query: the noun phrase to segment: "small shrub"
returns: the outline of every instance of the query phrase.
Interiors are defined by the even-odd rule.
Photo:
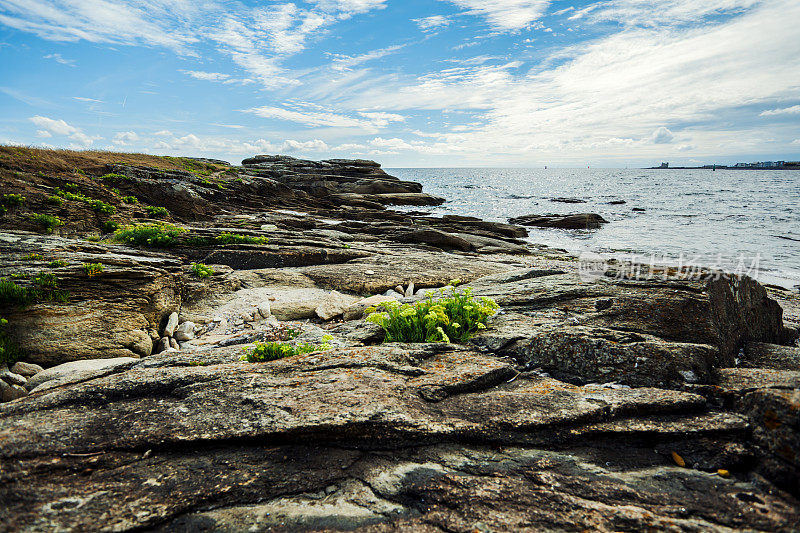
[[[395,302],[387,302],[380,305],[385,311],[379,312],[374,308],[367,309],[372,313],[366,319],[383,327],[386,332],[385,342],[450,342],[463,343],[479,330],[486,328],[486,320],[497,312],[499,307],[493,300],[483,297],[477,300],[473,298],[471,289],[456,290],[457,280],[454,280],[449,287],[449,296],[445,297],[448,291],[441,288],[440,298],[435,300],[430,292],[428,298],[412,305]]]
[[[178,235],[186,231],[182,228],[177,227],[166,223],[144,223],[125,226],[114,232],[114,240],[125,243],[153,247],[169,247],[173,246]]]
[[[110,215],[115,213],[116,209],[115,207],[101,200],[94,199],[87,202],[91,207],[95,211],[102,214]]]
[[[10,365],[19,360],[22,355],[22,351],[19,348],[9,337],[6,331],[8,322],[5,318],[0,318],[0,363],[4,363]]]
[[[24,256],[23,255],[23,260],[34,261],[39,261],[43,260],[43,256],[39,254],[35,253],[31,253]]]
[[[135,196],[125,196],[121,199],[123,203],[132,205],[134,204],[138,204],[139,202],[138,198]]]
[[[215,237],[214,241],[218,244],[226,245],[229,244],[267,244],[270,240],[266,237],[256,237],[239,234],[229,233],[225,232]]]
[[[2,203],[6,206],[20,206],[26,201],[26,197],[18,194],[4,194],[2,198]]]
[[[145,209],[147,213],[150,217],[157,218],[164,218],[170,215],[169,211],[165,208],[160,206],[147,206]]]
[[[75,193],[79,191],[79,188],[77,184],[71,183],[66,183],[63,185],[63,189],[69,192]]]
[[[193,263],[191,266],[192,271],[195,276],[202,279],[209,277],[214,274],[214,270],[206,265],[202,263]]]
[[[98,275],[104,271],[104,265],[101,263],[84,263],[83,266],[84,273],[89,277],[93,277]]]
[[[329,350],[333,348],[329,343],[334,337],[327,335],[322,337],[323,344],[317,345],[309,343],[293,344],[277,342],[255,343],[254,347],[245,354],[241,359],[252,363],[272,361],[296,355]]]
[[[34,214],[29,217],[31,221],[40,226],[48,233],[52,233],[55,228],[65,225],[63,224],[65,223],[55,216],[44,214]]]
[[[0,303],[4,306],[15,306],[24,307],[35,301],[67,301],[69,298],[69,292],[58,288],[58,281],[56,276],[51,273],[40,273],[32,278],[30,287],[19,285],[5,278],[0,278]]]
[[[28,288],[17,284],[13,281],[4,278],[0,278],[0,303],[4,306],[18,306],[23,307],[27,305],[32,301],[32,297]]]
[[[68,262],[63,260],[53,260],[47,264],[48,269],[49,268],[59,268],[64,267],[68,265]]]
[[[64,199],[59,196],[55,195],[52,195],[47,198],[46,202],[51,205],[58,206],[62,206],[64,202]]]
[[[106,220],[102,225],[102,230],[106,233],[112,233],[119,229],[120,225],[119,222],[110,220]]]
[[[209,239],[204,237],[200,237],[193,235],[186,237],[183,243],[188,246],[206,246],[212,243]]]

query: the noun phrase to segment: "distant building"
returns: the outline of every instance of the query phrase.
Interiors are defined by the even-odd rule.
[[[660,168],[664,169],[669,168],[669,163],[667,162],[662,162],[659,168]]]

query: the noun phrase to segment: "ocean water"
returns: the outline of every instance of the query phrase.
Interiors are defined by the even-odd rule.
[[[761,281],[791,288],[800,284],[800,171],[762,171],[704,170],[455,168],[393,168],[386,171],[397,177],[422,183],[425,192],[446,198],[447,202],[439,207],[424,209],[436,214],[470,215],[493,221],[505,221],[509,218],[526,214],[598,213],[611,222],[596,230],[569,230],[529,228],[529,241],[565,249],[574,253],[595,252],[607,257],[620,257],[664,264],[696,264],[749,273]],[[567,204],[550,201],[557,197],[578,198],[586,203]],[[610,205],[614,200],[625,200],[625,205]]]

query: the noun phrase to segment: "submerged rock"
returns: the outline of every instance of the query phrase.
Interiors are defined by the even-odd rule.
[[[571,229],[596,229],[609,222],[598,214],[590,213],[584,214],[562,215],[526,215],[509,219],[509,223],[527,226],[533,226],[550,228]]]

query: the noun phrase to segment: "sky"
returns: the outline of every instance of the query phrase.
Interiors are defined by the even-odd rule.
[[[668,160],[672,165],[800,159],[800,0],[620,0],[583,2],[536,0],[319,0],[287,2],[208,0],[0,0],[0,143],[222,158],[235,163],[254,154],[283,154],[312,159],[347,157],[373,159],[388,167],[428,167],[649,166]]]

